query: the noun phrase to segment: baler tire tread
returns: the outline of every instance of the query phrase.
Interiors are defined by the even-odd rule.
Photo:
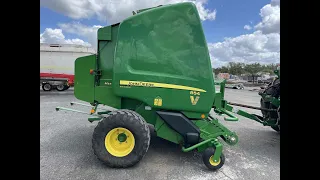
[[[114,168],[125,168],[133,166],[137,164],[144,156],[148,150],[150,143],[150,135],[149,128],[147,124],[143,118],[136,113],[131,111],[125,110],[117,110],[110,113],[109,116],[104,118],[99,122],[94,131],[92,141],[92,147],[97,158],[109,167]],[[105,147],[105,137],[108,132],[114,128],[118,127],[122,127],[127,129],[131,131],[135,138],[135,144],[134,148],[131,153],[126,156],[122,157],[116,157],[110,154]]]
[[[135,112],[134,110],[129,110],[129,109],[122,109],[123,111],[131,112],[131,113],[134,113],[136,115],[139,116],[139,118],[144,119],[139,113]],[[149,131],[152,132],[150,131],[150,128],[149,128]],[[152,135],[150,134],[150,136]],[[149,127],[149,126],[148,126]]]
[[[208,169],[214,171],[218,170],[219,169],[224,165],[225,161],[225,157],[223,153],[221,153],[220,158],[220,163],[216,166],[211,165],[209,161],[210,157],[215,154],[215,148],[211,147],[206,149],[205,150],[202,155],[202,158],[203,162]]]
[[[272,96],[273,97],[279,97],[277,96],[281,93],[277,91],[281,89],[279,89],[271,87],[273,83],[275,84],[280,87],[280,79],[278,78],[274,80],[274,82],[269,84],[268,85],[266,91],[265,89],[265,93]],[[261,108],[272,109],[277,108],[274,105],[269,102],[264,102],[263,98],[261,98],[260,101],[260,106]],[[273,118],[277,118],[278,116],[278,115],[274,113],[261,110],[263,117]],[[274,125],[276,126],[271,126],[272,129],[280,133],[280,127],[279,129],[278,125]]]
[[[278,132],[280,132],[280,128],[277,126],[271,126],[272,129]]]

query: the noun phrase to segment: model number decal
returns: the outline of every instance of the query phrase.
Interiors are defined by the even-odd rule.
[[[190,91],[190,100],[192,105],[196,105],[200,98],[200,92],[196,91]]]
[[[192,95],[196,95],[200,96],[200,92],[194,91],[190,91],[191,96]]]

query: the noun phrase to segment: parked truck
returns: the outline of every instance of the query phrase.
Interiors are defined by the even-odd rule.
[[[54,89],[59,90],[57,91],[62,91],[66,90],[74,85],[74,61],[79,57],[95,54],[94,48],[77,45],[69,44],[52,44],[40,43],[40,85],[44,91],[50,91]]]

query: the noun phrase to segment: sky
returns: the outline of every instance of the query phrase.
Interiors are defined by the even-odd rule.
[[[213,68],[227,65],[228,62],[259,63],[263,64],[276,63],[280,63],[280,0],[40,0],[40,43],[78,44],[91,47],[96,49],[96,34],[98,28],[120,22],[124,19],[132,15],[132,11],[156,6],[181,2],[193,2],[196,6],[198,10],[208,45],[211,61]]]

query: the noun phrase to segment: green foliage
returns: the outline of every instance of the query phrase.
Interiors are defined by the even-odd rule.
[[[233,75],[237,75],[246,74],[252,76],[257,76],[259,72],[260,73],[262,72],[267,73],[274,74],[274,70],[276,69],[277,65],[275,64],[268,64],[262,65],[259,63],[255,63],[249,64],[234,62],[230,62],[227,66],[223,66],[218,68],[214,68],[213,70],[216,75],[220,73],[228,73]]]
[[[257,76],[259,72],[260,72],[264,69],[263,68],[259,63],[255,63],[251,64],[247,64],[244,68],[244,71],[248,74],[252,76]]]
[[[228,66],[229,70],[229,73],[234,75],[238,75],[243,74],[245,73],[245,69],[246,65],[244,63],[240,63],[230,62]]]

